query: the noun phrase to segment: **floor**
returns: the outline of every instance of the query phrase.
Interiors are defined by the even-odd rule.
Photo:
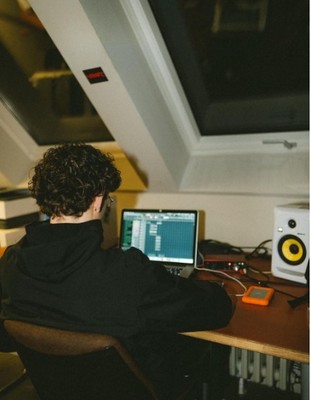
[[[225,399],[228,400],[300,400],[300,394],[289,393],[258,384],[249,383],[245,386],[246,392],[243,396],[238,394],[238,379],[234,378],[230,378],[229,384],[226,391]],[[22,376],[23,371],[23,367],[18,358],[15,354],[7,353],[0,353],[0,388],[4,387],[12,381],[12,377]],[[30,380],[26,377],[22,377],[18,383],[2,393],[0,389],[0,400],[39,400],[31,384]],[[193,400],[198,400],[201,398],[194,396]]]
[[[245,386],[246,391],[244,395],[238,395],[238,378],[232,378],[228,388],[226,392],[226,400],[300,400],[300,395],[295,393],[282,391],[277,389],[271,388],[264,385],[247,382]]]

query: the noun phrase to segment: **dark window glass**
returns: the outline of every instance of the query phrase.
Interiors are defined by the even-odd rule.
[[[165,41],[202,135],[269,132],[307,130],[309,123],[309,0],[148,0]]]
[[[30,8],[25,10],[14,0],[0,0],[0,101],[5,105],[35,141],[39,145],[49,145],[64,142],[80,141],[96,142],[113,140],[112,136],[83,91],[81,87],[37,17]]]

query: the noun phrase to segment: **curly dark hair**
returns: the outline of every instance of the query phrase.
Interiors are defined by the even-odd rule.
[[[43,157],[34,168],[34,174],[28,185],[31,194],[35,199],[40,208],[41,212],[49,216],[58,216],[61,214],[69,216],[81,216],[89,207],[96,196],[101,195],[108,196],[109,192],[115,191],[121,185],[121,178],[120,173],[113,164],[114,158],[109,154],[104,154],[99,150],[90,145],[79,143],[73,144],[65,144],[52,147],[45,153]]]

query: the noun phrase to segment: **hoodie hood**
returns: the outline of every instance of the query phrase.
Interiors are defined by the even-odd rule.
[[[88,261],[100,247],[103,240],[103,229],[100,220],[93,220],[84,223],[70,224],[66,223],[58,224],[50,224],[48,221],[44,222],[36,222],[26,227],[26,235],[21,242],[21,246],[16,249],[17,253],[17,264],[19,269],[25,274],[39,280],[46,281],[61,282],[73,272],[78,269]]]

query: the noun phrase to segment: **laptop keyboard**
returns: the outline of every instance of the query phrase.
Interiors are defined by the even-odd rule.
[[[192,266],[173,266],[175,267],[169,266],[165,266],[169,273],[176,276],[180,276],[184,278],[188,278],[192,273],[194,269],[194,267]]]

